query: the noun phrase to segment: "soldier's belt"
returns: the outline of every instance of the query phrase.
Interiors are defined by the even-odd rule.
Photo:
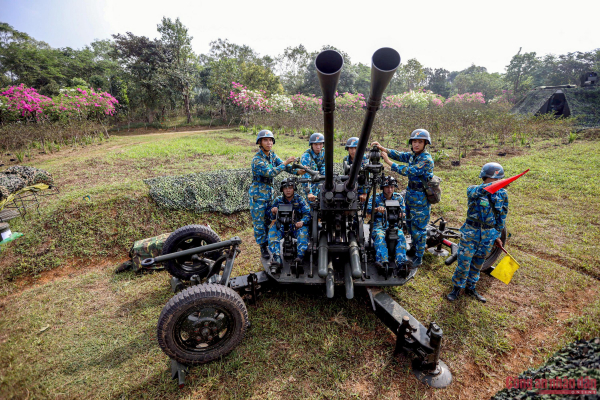
[[[253,176],[253,181],[255,182],[259,182],[264,183],[270,185],[272,185],[274,180],[273,178],[261,176]]]
[[[473,220],[471,219],[467,219],[466,222],[469,225],[475,228],[494,229],[495,227],[491,225]]]
[[[424,189],[422,184],[420,183],[408,181],[408,188],[415,191],[424,192]]]

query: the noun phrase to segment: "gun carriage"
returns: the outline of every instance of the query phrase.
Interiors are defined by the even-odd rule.
[[[210,362],[228,353],[239,344],[249,326],[247,310],[239,293],[246,294],[254,301],[258,290],[269,285],[319,285],[324,287],[327,298],[332,298],[337,288],[343,288],[347,300],[355,298],[355,288],[365,288],[372,310],[396,336],[395,354],[401,352],[413,356],[413,372],[419,380],[433,387],[442,388],[451,384],[452,374],[440,358],[443,330],[433,321],[426,328],[381,288],[403,285],[415,277],[418,270],[395,265],[391,253],[389,267],[382,269],[375,266],[373,241],[371,237],[371,222],[367,222],[367,207],[359,202],[357,191],[358,185],[367,185],[369,198],[374,198],[384,172],[376,146],[369,150],[369,163],[362,167],[360,161],[344,166],[342,174],[334,174],[333,163],[335,94],[343,64],[342,55],[329,49],[317,56],[315,63],[323,95],[325,176],[299,165],[293,165],[306,170],[311,179],[294,178],[298,182],[321,182],[321,192],[311,208],[312,217],[308,250],[302,262],[295,261],[296,247],[290,231],[294,218],[292,205],[279,207],[276,223],[283,225],[285,233],[281,242],[282,266],[272,272],[268,259],[262,259],[263,271],[232,278],[231,273],[241,240],[237,237],[222,242],[203,231],[189,231],[190,240],[178,236],[178,245],[165,248],[162,256],[144,260],[141,265],[148,267],[160,263],[170,263],[180,268],[166,268],[174,275],[171,281],[173,291],[178,292],[164,307],[158,321],[158,344],[171,359],[173,379],[178,378],[181,387],[184,383],[187,366]],[[400,63],[400,55],[392,48],[381,48],[372,57],[371,88],[359,141],[354,160],[362,160],[367,148],[374,120],[384,92]],[[427,226],[427,246],[434,255],[447,257],[446,266],[456,260],[458,246],[449,240],[461,237],[457,229],[447,227],[444,219],[440,218]],[[385,205],[386,211],[384,217],[387,221],[386,241],[392,253],[399,231],[406,228],[398,200],[388,200]],[[493,252],[484,265],[484,270],[490,268],[498,254]],[[408,253],[410,258],[410,239],[407,235]],[[193,247],[200,240],[207,245]],[[189,281],[186,289],[183,280]],[[506,231],[501,240],[506,241]],[[375,211],[373,206],[371,221]]]

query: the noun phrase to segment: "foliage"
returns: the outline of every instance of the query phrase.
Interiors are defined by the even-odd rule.
[[[410,91],[397,95],[387,96],[382,103],[382,107],[387,108],[413,107],[416,108],[426,108],[432,105],[435,106],[443,106],[444,102],[444,98],[428,90],[419,90],[415,91]]]
[[[249,90],[244,86],[236,82],[232,82],[233,88],[230,92],[230,96],[229,97],[233,104],[244,109],[245,112],[256,111],[270,111],[271,109],[269,102],[265,96],[265,91]]]
[[[450,103],[459,104],[484,104],[485,100],[483,95],[480,91],[479,93],[471,93],[457,94],[451,97],[446,100],[446,104],[452,104]]]

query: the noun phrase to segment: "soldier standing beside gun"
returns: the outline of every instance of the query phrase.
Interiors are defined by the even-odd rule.
[[[373,202],[373,197],[371,197],[367,206],[367,214],[371,213],[373,207],[375,207],[375,215],[372,234],[376,251],[376,260],[375,265],[379,270],[383,269],[387,270],[388,258],[388,246],[386,240],[386,230],[388,227],[388,222],[384,218],[386,200],[397,200],[400,204],[401,213],[403,214],[405,210],[405,204],[401,195],[394,192],[394,188],[398,187],[396,179],[391,176],[386,176],[381,183],[380,188],[383,192],[376,196]],[[406,251],[406,242],[402,229],[398,229],[398,237],[395,250],[395,261],[398,268],[405,267],[412,268],[412,263],[407,260]]]
[[[254,234],[256,242],[260,245],[262,257],[266,259],[270,257],[268,250],[267,225],[265,218],[265,214],[268,210],[272,195],[272,190],[273,178],[285,169],[288,173],[295,174],[290,164],[297,159],[294,157],[288,157],[284,163],[271,149],[275,143],[275,139],[273,133],[268,130],[262,130],[257,134],[256,144],[259,145],[259,150],[252,159],[252,167],[253,180],[249,188],[249,198],[250,210],[253,222]],[[297,170],[299,174],[305,172],[302,170]]]
[[[311,218],[310,209],[306,201],[299,195],[295,193],[297,189],[294,178],[286,178],[281,183],[280,190],[283,194],[276,198],[270,211],[272,220],[276,220],[277,216],[278,208],[281,204],[292,204],[294,212],[295,221],[292,221],[293,225],[292,232],[293,237],[297,239],[297,258],[293,261],[300,264],[308,247],[309,234],[308,229]],[[280,242],[284,233],[284,226],[280,226],[279,222],[275,222],[269,229],[269,247],[273,255],[273,259],[271,263],[271,269],[272,273],[276,273],[282,264],[280,253]]]
[[[300,164],[305,166],[312,170],[317,171],[324,176],[325,174],[325,165],[324,152],[322,151],[324,144],[324,135],[320,133],[313,133],[309,139],[309,144],[310,148],[306,150],[301,157]],[[303,184],[307,197],[310,202],[314,201],[317,197],[319,193],[319,183],[310,183],[303,183]],[[311,178],[309,174],[305,174],[304,178],[309,179]]]
[[[504,178],[504,171],[501,165],[497,163],[486,163],[482,169],[479,177],[483,179],[483,184],[470,186],[467,190],[468,202],[467,220],[460,230],[462,236],[459,243],[458,256],[458,263],[452,278],[454,288],[452,292],[447,295],[448,300],[453,301],[459,297],[461,289],[466,287],[465,294],[473,296],[482,303],[487,300],[475,290],[475,286],[479,279],[480,271],[487,255],[494,244],[502,246],[499,236],[504,228],[508,209],[508,194],[503,188],[492,194],[485,190],[494,181]]]
[[[346,143],[345,149],[349,153],[344,157],[343,162],[347,163],[348,167],[352,165],[356,152],[356,148],[358,147],[359,137],[350,137]],[[367,197],[367,191],[363,185],[359,185],[357,191],[359,195],[359,199],[361,203],[364,203]],[[361,167],[369,163],[369,157],[365,154],[361,162]]]
[[[417,129],[411,133],[409,143],[412,147],[412,152],[401,152],[391,149],[386,149],[377,142],[371,144],[376,145],[382,153],[382,157],[392,170],[400,174],[408,177],[408,184],[405,199],[407,220],[407,224],[412,240],[412,244],[416,250],[413,262],[414,267],[419,267],[422,263],[423,255],[426,249],[426,240],[427,236],[426,227],[430,218],[430,204],[425,194],[426,182],[433,177],[434,161],[425,148],[427,144],[432,144],[429,132],[424,129]],[[401,165],[391,162],[389,158],[408,164],[409,165]]]

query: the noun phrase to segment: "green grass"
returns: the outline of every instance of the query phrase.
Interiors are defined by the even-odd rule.
[[[44,199],[40,216],[11,221],[11,228],[26,235],[4,248],[0,260],[0,398],[402,398],[487,398],[504,386],[504,378],[538,364],[571,339],[600,336],[600,296],[597,278],[600,274],[598,216],[600,201],[595,195],[594,168],[600,165],[600,141],[578,141],[564,147],[554,142],[540,142],[519,150],[517,155],[503,158],[494,155],[501,149],[492,146],[485,154],[467,157],[457,169],[439,165],[435,173],[444,179],[442,202],[432,208],[434,216],[444,216],[453,227],[462,224],[466,210],[465,187],[478,183],[479,168],[487,161],[500,161],[510,176],[531,167],[531,172],[510,187],[509,250],[522,266],[508,286],[484,274],[478,286],[489,302],[484,305],[463,297],[453,304],[445,300],[454,266],[446,267],[441,259],[426,255],[425,264],[413,282],[387,291],[425,325],[434,320],[445,330],[442,358],[451,368],[455,381],[449,389],[437,392],[422,385],[410,374],[410,361],[404,357],[393,358],[394,337],[371,312],[367,300],[325,299],[319,288],[311,291],[297,291],[287,288],[263,294],[257,307],[248,305],[252,327],[243,343],[223,360],[191,369],[187,387],[180,391],[170,379],[168,359],[156,345],[156,322],[161,309],[170,297],[167,272],[139,276],[111,274],[117,263],[125,259],[133,241],[166,232],[191,223],[207,223],[224,238],[238,235],[243,239],[242,252],[236,260],[234,275],[260,270],[259,251],[254,241],[248,212],[228,216],[206,213],[200,215],[159,209],[149,197],[142,179],[162,175],[176,175],[221,168],[247,168],[256,149],[254,134],[227,131],[119,136],[74,151],[68,148],[30,163],[53,173],[62,193]],[[275,150],[280,157],[299,156],[306,148],[306,140],[278,135]],[[335,147],[336,162],[346,154],[342,146]],[[50,281],[50,269],[62,275]]]

